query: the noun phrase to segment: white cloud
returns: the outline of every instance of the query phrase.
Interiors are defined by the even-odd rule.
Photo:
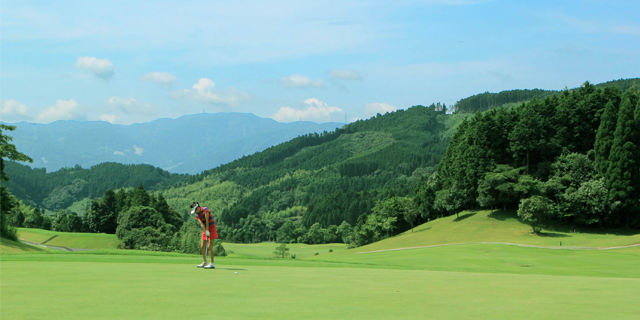
[[[177,78],[169,73],[167,72],[150,72],[145,75],[141,77],[141,80],[155,83],[159,86],[164,88],[168,88],[172,85],[177,82]]]
[[[127,114],[155,115],[157,114],[155,107],[148,103],[143,103],[139,102],[135,99],[130,97],[125,99],[126,98],[114,97],[107,99],[107,104],[111,106],[111,110],[117,110]]]
[[[30,113],[28,107],[24,104],[12,99],[5,101],[0,100],[0,120],[8,122],[11,121],[19,121],[32,120],[33,118]]]
[[[117,155],[124,155],[124,153],[120,151],[114,151],[114,153],[112,154]]]
[[[97,77],[105,80],[109,80],[114,74],[114,70],[113,63],[108,59],[99,59],[95,57],[89,57],[85,56],[78,58],[75,64],[75,68],[84,70],[93,74]]]
[[[135,154],[142,156],[142,155],[145,150],[143,148],[139,147],[136,145],[133,146],[135,150]]]
[[[281,107],[276,114],[274,114],[272,118],[280,122],[289,122],[298,121],[301,119],[304,121],[311,121],[321,123],[335,121],[341,121],[344,114],[342,109],[332,106],[315,98],[311,98],[304,101],[306,107],[303,109],[296,109],[289,107]]]
[[[192,86],[192,89],[184,89],[180,91],[176,91],[171,94],[175,98],[197,101],[205,103],[227,105],[233,107],[238,106],[240,102],[249,98],[249,95],[234,88],[230,87],[226,93],[215,89],[215,83],[211,80],[207,78],[201,78],[197,83]]]
[[[397,110],[397,108],[391,105],[384,103],[369,103],[364,106],[363,114],[365,119],[374,116],[379,113],[384,114],[388,112],[392,112]]]
[[[50,107],[40,114],[37,118],[39,122],[48,123],[53,122],[59,120],[86,120],[86,112],[85,108],[74,100],[65,101],[58,99],[54,107]]]
[[[362,78],[358,71],[352,70],[330,70],[326,72],[329,76],[335,79],[344,80],[362,80]]]
[[[285,76],[281,78],[281,82],[284,86],[288,87],[307,88],[312,87],[321,88],[325,87],[323,81],[319,79],[315,81],[308,77],[303,75],[295,74],[287,77]]]
[[[116,115],[107,114],[103,114],[100,116],[100,120],[108,122],[113,124],[119,122],[119,117],[115,116]]]

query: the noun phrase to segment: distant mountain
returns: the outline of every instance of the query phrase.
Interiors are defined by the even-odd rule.
[[[174,173],[198,173],[292,139],[298,136],[310,133],[320,133],[342,127],[343,123],[329,123],[319,124],[311,122],[280,123],[274,120],[243,113],[217,113],[189,115],[174,119],[165,118],[146,123],[127,125],[120,125],[99,121],[80,122],[74,121],[59,121],[49,124],[14,123],[19,128],[12,132],[13,141],[19,150],[34,159],[32,167],[45,168],[50,172],[66,167],[73,167],[78,164],[85,168],[104,162],[116,162],[126,164],[149,164]]]

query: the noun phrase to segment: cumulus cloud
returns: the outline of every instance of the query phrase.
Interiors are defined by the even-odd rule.
[[[13,99],[11,99],[6,101],[0,100],[0,119],[7,122],[18,121],[26,121],[33,119],[30,112],[28,107],[24,103],[20,103]]]
[[[114,73],[114,69],[113,64],[109,59],[99,59],[95,57],[89,57],[86,56],[78,58],[75,64],[75,68],[83,70],[93,74],[97,77],[106,80],[108,80],[113,77]]]
[[[197,101],[205,103],[227,105],[233,107],[238,106],[240,102],[249,98],[249,95],[232,87],[225,92],[215,89],[215,83],[211,80],[207,78],[201,78],[197,83],[192,86],[192,89],[184,89],[180,91],[176,91],[172,93],[173,98]]]
[[[100,116],[100,120],[108,122],[113,124],[119,122],[119,117],[115,115],[107,114],[103,114]]]
[[[140,156],[142,156],[142,154],[143,154],[145,150],[143,148],[139,147],[136,145],[132,146],[134,147],[135,153],[136,154]]]
[[[280,82],[286,87],[299,88],[313,88],[311,87],[319,88],[323,88],[324,84],[322,80],[319,79],[315,81],[308,77],[303,75],[298,74],[294,74],[294,75],[282,77]]]
[[[280,122],[290,122],[297,121],[301,119],[305,121],[311,121],[320,123],[334,121],[340,121],[344,114],[342,109],[332,106],[315,98],[311,98],[304,101],[305,108],[301,109],[296,109],[289,107],[281,107],[276,114],[274,114],[272,118]]]
[[[177,82],[177,78],[169,73],[167,72],[150,72],[140,78],[142,79],[140,80],[154,83],[163,88],[168,88],[172,85]]]
[[[107,104],[111,107],[110,110],[115,110],[120,111],[127,114],[155,115],[157,114],[156,109],[151,104],[138,102],[136,99],[130,97],[125,99],[126,98],[114,97],[107,99]]]
[[[374,116],[378,113],[383,114],[387,113],[388,112],[392,112],[397,110],[397,108],[391,105],[384,103],[369,103],[367,104],[366,104],[363,111],[363,115],[367,118]]]
[[[330,70],[326,72],[330,77],[335,79],[342,80],[362,80],[362,78],[358,71],[352,70]]]
[[[44,111],[39,115],[38,114],[37,120],[44,123],[48,123],[53,122],[59,120],[86,120],[86,112],[85,108],[74,100],[66,101],[58,99],[56,102],[55,106],[49,108]]]

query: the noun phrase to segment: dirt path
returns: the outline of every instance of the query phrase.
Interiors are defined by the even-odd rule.
[[[92,249],[76,248],[70,248],[58,246],[54,246],[41,244],[29,241],[22,239],[20,239],[20,241],[26,244],[46,248],[59,250],[68,251],[85,251],[90,250]]]
[[[444,244],[424,246],[402,248],[386,249],[370,251],[355,253],[357,254],[374,253],[378,252],[395,251],[416,249],[449,246],[472,244],[498,244],[534,248],[548,249],[567,250],[610,250],[626,248],[640,246],[640,243],[628,245],[612,247],[586,247],[564,246],[541,246],[521,244],[501,242],[468,242],[464,243],[460,243]]]

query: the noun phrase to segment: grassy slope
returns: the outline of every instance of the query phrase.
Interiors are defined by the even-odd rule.
[[[400,235],[362,247],[343,252],[350,253],[389,249],[442,244],[472,242],[504,242],[543,246],[559,246],[561,241],[563,246],[594,247],[605,247],[626,245],[640,243],[640,233],[633,234],[572,232],[572,230],[564,230],[560,228],[552,230],[544,230],[541,235],[532,234],[529,226],[519,221],[513,212],[489,211],[467,211],[461,213],[459,219],[453,216],[434,220],[416,227],[413,234],[410,230]]]
[[[99,249],[115,249],[120,242],[115,235],[107,234],[85,233],[73,233],[52,231],[39,229],[23,228],[18,228],[18,234],[19,238],[37,243],[41,243],[52,237],[57,235],[57,237],[46,243],[46,245],[67,247],[72,248]]]
[[[3,238],[0,238],[0,253],[5,254],[10,254],[33,253],[43,253],[49,250],[44,248],[28,245],[23,243],[19,241],[14,241]]]

